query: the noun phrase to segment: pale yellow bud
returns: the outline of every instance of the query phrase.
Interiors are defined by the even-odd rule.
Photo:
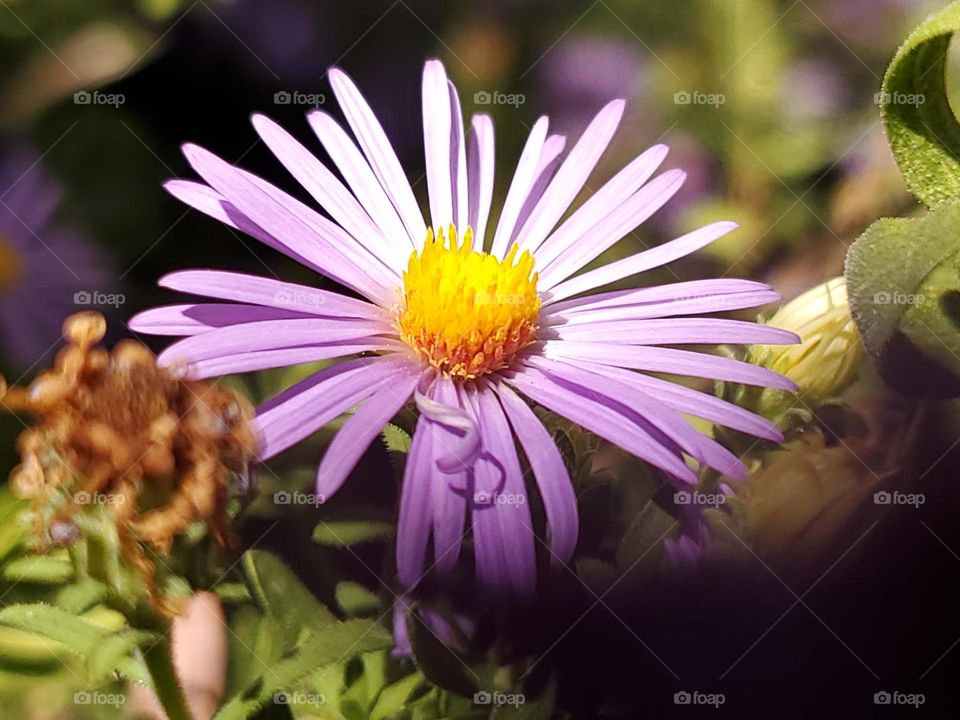
[[[808,291],[786,304],[769,319],[769,325],[792,331],[800,337],[800,344],[779,346],[756,346],[750,350],[755,362],[787,376],[799,386],[799,393],[806,403],[817,405],[837,396],[852,379],[863,352],[860,336],[849,310],[844,277],[837,277]]]

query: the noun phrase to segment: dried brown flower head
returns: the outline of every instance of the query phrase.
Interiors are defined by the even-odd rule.
[[[105,334],[106,322],[98,313],[86,312],[67,317],[62,330],[69,344],[57,355],[54,368],[39,375],[28,388],[8,387],[0,377],[0,402],[5,410],[32,414],[35,422],[17,439],[21,462],[11,474],[11,487],[18,496],[32,498],[42,512],[36,512],[43,539],[52,542],[73,514],[90,504],[105,504],[113,516],[129,559],[146,570],[149,564],[140,544],[145,543],[159,553],[168,553],[175,537],[196,521],[207,521],[216,540],[226,545],[231,539],[225,515],[230,471],[243,472],[255,452],[255,439],[249,423],[254,411],[245,398],[207,382],[182,380],[167,370],[157,368],[152,352],[131,339],[119,342],[111,352],[96,346]]]

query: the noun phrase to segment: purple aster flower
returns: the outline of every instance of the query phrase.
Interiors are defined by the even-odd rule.
[[[77,294],[81,302],[107,290],[105,270],[97,253],[76,230],[52,219],[62,199],[60,186],[49,174],[36,153],[27,146],[17,145],[6,151],[0,160],[0,339],[3,355],[21,369],[32,365],[53,349],[61,338],[61,325],[65,316],[77,310]]]
[[[381,125],[351,80],[337,68],[329,76],[354,137],[320,109],[307,118],[344,179],[337,177],[293,137],[262,115],[252,119],[261,138],[329,216],[198,147],[187,144],[184,155],[206,184],[175,180],[166,187],[181,200],[348,287],[360,298],[260,277],[212,270],[178,271],[160,280],[164,287],[225,301],[217,304],[183,304],[149,310],[130,321],[136,331],[186,337],[170,346],[158,360],[196,378],[330,359],[341,359],[264,404],[255,418],[262,460],[274,456],[356,406],[328,447],[317,472],[317,494],[332,497],[385,423],[413,397],[421,412],[405,467],[398,522],[397,569],[403,586],[413,588],[428,569],[451,571],[470,531],[478,583],[494,597],[529,597],[535,585],[535,539],[522,452],[545,511],[552,560],[564,564],[575,550],[579,528],[574,494],[561,454],[524,397],[560,414],[666,472],[679,486],[695,483],[698,476],[686,458],[733,477],[744,477],[739,458],[685,422],[684,412],[772,441],[782,437],[772,423],[723,400],[647,373],[671,373],[789,389],[793,383],[776,373],[737,360],[666,346],[720,343],[793,343],[795,335],[766,325],[697,315],[764,305],[778,297],[767,285],[746,280],[718,279],[582,295],[684,256],[733,230],[734,223],[719,222],[599,268],[579,272],[668,201],[685,179],[678,169],[654,175],[667,150],[657,145],[631,162],[563,220],[616,130],[625,105],[620,99],[605,106],[563,157],[564,138],[549,134],[546,116],[534,123],[495,224],[490,217],[494,172],[493,126],[488,115],[475,115],[466,134],[458,94],[438,60],[425,65],[422,98],[429,219],[425,219]]]

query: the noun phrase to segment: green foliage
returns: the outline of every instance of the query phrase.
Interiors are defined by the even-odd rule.
[[[344,547],[388,538],[394,534],[394,522],[390,513],[374,507],[355,507],[332,511],[328,517],[317,525],[313,533],[313,541],[319,544],[336,547]]]
[[[861,332],[867,351],[888,384],[906,393],[951,396],[960,393],[960,338],[958,318],[951,311],[951,302],[960,288],[957,275],[960,249],[957,232],[960,227],[960,200],[940,204],[921,219],[883,219],[873,224],[850,249],[845,263],[851,310]]]
[[[230,699],[216,715],[214,720],[238,720],[252,717],[262,708],[296,685],[316,669],[332,665],[354,655],[386,648],[392,644],[392,638],[384,629],[371,621],[359,620],[349,620],[328,625],[323,631],[312,635],[286,657],[264,669],[244,691]]]
[[[98,624],[56,607],[38,603],[7,606],[0,611],[0,624],[23,631],[39,639],[39,643],[46,646],[50,653],[60,659],[68,654],[79,658],[86,673],[86,680],[92,686],[100,685],[112,676],[136,648],[149,646],[157,642],[158,634],[125,628],[118,632],[113,628]]]
[[[960,126],[950,105],[946,90],[947,51],[953,35],[960,27],[960,3],[955,3],[931,16],[913,31],[897,52],[884,77],[880,95],[883,117],[890,144],[900,169],[911,191],[927,205],[933,206],[945,200],[960,196]]]
[[[955,301],[960,291],[960,239],[960,126],[947,98],[946,81],[947,54],[953,34],[960,29],[960,3],[955,3],[926,20],[912,32],[890,63],[881,88],[882,111],[891,148],[908,186],[918,198],[933,209],[921,218],[882,219],[873,224],[849,249],[845,270],[851,309],[870,357],[887,383],[906,394],[948,397],[960,394],[960,320]]]

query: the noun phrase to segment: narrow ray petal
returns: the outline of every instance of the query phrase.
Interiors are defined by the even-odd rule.
[[[396,208],[414,245],[420,244],[427,233],[423,217],[407,177],[380,123],[364,98],[351,79],[340,68],[332,68],[328,74],[335,94],[365,156],[371,167]]]

